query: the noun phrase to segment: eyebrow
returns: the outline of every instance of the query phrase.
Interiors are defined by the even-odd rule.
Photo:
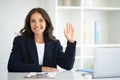
[[[34,18],[30,18],[30,20],[37,20]],[[45,19],[43,18],[38,18],[41,19]]]

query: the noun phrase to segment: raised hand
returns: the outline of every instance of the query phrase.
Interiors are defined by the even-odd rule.
[[[72,43],[75,41],[75,34],[73,25],[71,23],[67,23],[66,26],[66,28],[64,30],[64,34],[67,40]]]

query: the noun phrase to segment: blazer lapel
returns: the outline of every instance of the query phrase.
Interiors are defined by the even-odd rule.
[[[48,60],[49,56],[49,49],[48,51],[49,47],[48,48],[49,44],[47,42],[45,45],[44,55],[43,62],[44,67],[45,66],[49,65],[49,58]]]
[[[38,56],[37,49],[35,44],[34,37],[30,37],[26,39],[27,47],[28,47],[28,51],[30,54],[34,63],[37,64],[39,64],[38,60]]]
[[[53,57],[53,50],[54,48],[52,43],[46,43],[45,46],[44,57],[43,61],[43,65],[46,66],[51,65],[51,61]]]

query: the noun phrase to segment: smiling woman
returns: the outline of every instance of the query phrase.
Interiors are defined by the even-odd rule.
[[[43,35],[42,33],[44,32],[46,27],[46,23],[44,19],[41,14],[37,13],[34,13],[31,17],[30,21],[31,29],[36,35],[40,35],[38,34]]]
[[[46,26],[46,23],[44,19],[41,14],[37,13],[35,13],[31,16],[30,21],[31,29],[34,34],[36,42],[40,43],[44,43],[44,41],[43,37]],[[36,38],[39,37],[39,39]]]
[[[63,49],[59,40],[56,39],[53,35],[53,26],[52,24],[49,16],[45,10],[41,8],[33,8],[28,14],[25,20],[25,24],[23,30],[22,28],[20,32],[21,34],[22,35],[15,37],[13,44],[12,52],[11,53],[8,64],[8,71],[11,72],[39,72],[44,71],[51,72],[55,72],[60,71],[57,69],[57,65],[58,65],[63,68],[67,70],[73,69],[72,68],[74,64],[75,56],[75,54],[76,42],[74,37],[75,35],[74,29],[71,23],[67,23],[66,28],[64,31],[65,36],[67,40],[67,46],[65,52],[63,52]]]

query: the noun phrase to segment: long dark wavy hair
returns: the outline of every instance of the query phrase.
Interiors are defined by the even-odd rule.
[[[46,28],[43,34],[44,38],[44,41],[47,42],[55,41],[56,39],[53,35],[53,26],[51,20],[49,16],[45,10],[41,8],[33,8],[28,14],[26,17],[25,22],[23,29],[20,30],[20,33],[22,37],[27,37],[34,36],[34,34],[31,29],[30,24],[30,19],[32,14],[36,13],[40,13],[42,15],[46,22]]]

